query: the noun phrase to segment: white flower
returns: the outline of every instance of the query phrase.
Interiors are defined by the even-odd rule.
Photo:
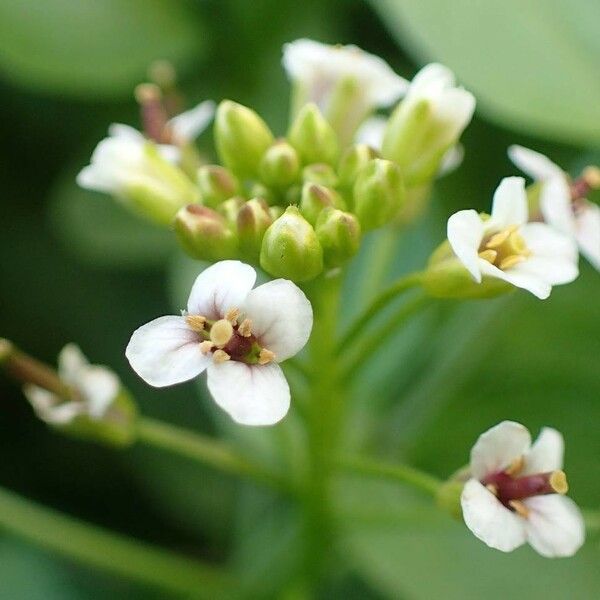
[[[178,115],[170,119],[167,123],[167,129],[170,130],[175,142],[180,145],[191,143],[208,127],[214,116],[216,107],[212,100],[207,100],[199,104],[193,108]]]
[[[574,238],[579,246],[581,252],[596,269],[600,271],[600,207],[586,199],[585,195],[594,187],[600,187],[598,171],[592,168],[583,172],[582,177],[574,182],[570,181],[567,175],[563,170],[544,155],[518,145],[512,145],[508,151],[509,157],[514,164],[536,181],[542,184],[540,196],[540,210],[545,221],[560,231]],[[586,172],[593,178],[592,185],[586,179]]]
[[[271,425],[282,419],[290,407],[290,390],[279,363],[297,354],[308,340],[312,326],[312,308],[304,294],[294,283],[282,279],[274,280],[253,289],[257,274],[252,267],[238,261],[227,260],[212,265],[198,276],[191,290],[186,311],[182,316],[164,316],[147,323],[134,332],[125,352],[133,369],[149,384],[156,387],[168,386],[192,379],[206,370],[208,388],[217,404],[237,422],[246,425]]]
[[[67,425],[79,416],[85,416],[93,420],[101,420],[117,396],[121,387],[119,379],[112,371],[105,367],[97,365],[91,365],[76,344],[68,344],[61,351],[58,358],[58,372],[60,379],[74,392],[74,399],[66,400],[51,392],[32,384],[25,385],[23,389],[26,396],[40,419],[52,425]]]
[[[476,281],[480,284],[483,277],[497,278],[529,291],[541,299],[548,298],[553,285],[564,284],[572,281],[578,276],[577,249],[571,239],[543,223],[528,223],[527,202],[523,178],[509,177],[502,180],[494,195],[491,218],[482,217],[474,210],[459,211],[449,218],[447,228],[448,240],[455,254]]]
[[[563,470],[563,438],[559,432],[550,428],[544,428],[532,446],[530,432],[522,425],[509,421],[504,421],[481,435],[471,452],[470,470],[471,478],[464,487],[461,498],[463,517],[468,528],[490,547],[506,552],[512,551],[527,542],[540,554],[547,557],[560,557],[571,556],[584,544],[585,528],[583,518],[576,504],[564,495],[568,488]]]
[[[352,135],[362,120],[377,108],[390,106],[400,98],[407,90],[408,82],[394,72],[383,59],[368,53],[353,45],[344,46],[323,44],[309,39],[300,39],[284,45],[283,52],[283,65],[289,77],[295,84],[294,98],[295,106],[295,113],[305,104],[314,102],[342,136]],[[349,138],[342,141],[350,142]]]

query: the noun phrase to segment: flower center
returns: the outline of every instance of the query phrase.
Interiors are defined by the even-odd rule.
[[[566,475],[562,470],[533,474],[519,477],[519,473],[523,467],[523,461],[521,457],[504,470],[487,476],[482,482],[489,491],[493,493],[504,506],[524,517],[528,517],[528,510],[522,501],[532,497],[551,494],[566,494],[568,490]]]
[[[489,235],[483,239],[479,249],[478,256],[502,270],[508,269],[526,260],[530,253],[524,240],[518,230],[518,226],[514,225],[503,230]]]
[[[191,329],[198,334],[200,350],[206,354],[212,354],[214,362],[219,363],[229,360],[233,360],[250,364],[266,364],[274,360],[275,354],[262,346],[252,331],[252,323],[249,318],[239,322],[240,310],[231,308],[226,314],[224,318],[212,321],[201,315],[185,315],[186,322]]]

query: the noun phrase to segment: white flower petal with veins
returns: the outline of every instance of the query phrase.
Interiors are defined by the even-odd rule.
[[[174,117],[168,121],[168,125],[171,129],[174,136],[177,141],[186,142],[191,142],[197,138],[207,127],[210,123],[215,113],[215,104],[212,100],[207,100],[188,110]]]
[[[525,475],[549,472],[562,469],[563,465],[564,445],[563,437],[557,430],[548,427],[544,427],[536,440],[524,457],[524,466],[520,474]]]
[[[528,218],[528,213],[524,179],[520,177],[506,177],[502,181],[494,193],[490,223],[497,227],[502,228],[517,225],[522,225],[526,223]]]
[[[484,225],[478,213],[474,210],[463,210],[454,214],[449,218],[447,226],[447,238],[455,254],[471,274],[477,282],[481,282],[481,273],[480,260],[478,256],[478,250],[484,235]]]
[[[508,155],[511,161],[522,171],[535,180],[543,180],[558,176],[564,177],[564,173],[562,169],[541,153],[529,149],[518,145],[511,145],[508,150]]]

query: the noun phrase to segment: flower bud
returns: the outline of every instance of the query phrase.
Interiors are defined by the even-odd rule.
[[[330,268],[341,266],[358,252],[360,246],[361,230],[359,221],[353,214],[333,208],[325,208],[318,217],[315,229],[318,239],[323,249],[323,256],[325,265]]]
[[[313,228],[302,216],[296,207],[290,206],[268,229],[264,236],[260,256],[260,263],[263,269],[275,277],[281,277],[298,282],[307,281],[317,276],[323,270],[323,252]]]
[[[399,167],[391,161],[380,159],[372,159],[360,172],[357,178],[353,189],[354,205],[354,211],[360,221],[363,230],[370,230],[381,226],[388,222],[402,208],[405,197],[405,190],[404,185]]]
[[[306,220],[314,226],[320,213],[323,209],[328,207],[339,208],[345,208],[343,200],[339,194],[333,189],[313,183],[305,183],[302,189],[300,208],[302,214]]]
[[[278,196],[272,189],[261,183],[257,182],[251,186],[250,193],[250,197],[258,197],[266,201],[270,205],[277,204],[278,200]]]
[[[236,195],[239,190],[239,185],[235,177],[226,168],[216,165],[206,165],[198,168],[197,181],[201,196],[202,203],[207,206],[214,208],[226,200]]]
[[[267,204],[264,200],[258,199],[252,199],[242,205],[237,216],[237,228],[240,245],[240,249],[243,255],[253,260],[257,259],[259,256],[263,237],[266,231],[273,221]]]
[[[237,225],[237,219],[239,211],[245,202],[244,198],[239,196],[235,196],[228,199],[217,207],[217,212],[225,218],[227,224],[234,230]]]
[[[324,163],[332,165],[336,164],[339,151],[339,145],[335,131],[322,115],[315,104],[307,104],[301,110],[291,126],[288,136],[290,143],[298,152],[304,165],[314,163]]]
[[[244,106],[231,101],[222,101],[217,110],[214,132],[216,146],[221,162],[240,178],[248,178],[257,176],[260,162],[267,149],[272,145],[274,138],[266,123],[252,110]]]
[[[305,167],[302,172],[302,178],[304,182],[311,182],[330,187],[336,187],[338,184],[338,177],[334,169],[329,165],[322,163],[315,163]]]
[[[366,144],[355,144],[347,149],[342,156],[338,167],[339,185],[344,189],[351,189],[354,184],[359,173],[372,159],[377,158],[377,153],[373,148]]]
[[[290,144],[284,141],[276,141],[267,151],[263,157],[260,164],[259,171],[261,180],[268,186],[276,188],[284,188],[295,182],[298,178],[300,170],[300,160],[297,152]]]
[[[192,257],[201,260],[213,261],[233,257],[237,246],[237,238],[228,225],[226,220],[221,214],[210,208],[195,204],[184,207],[177,213],[174,226],[178,241],[184,250]]]

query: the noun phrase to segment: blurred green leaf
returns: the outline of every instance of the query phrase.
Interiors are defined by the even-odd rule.
[[[0,66],[3,76],[18,84],[36,90],[67,95],[97,98],[126,96],[144,75],[148,64],[155,59],[164,58],[179,64],[188,60],[201,49],[203,37],[201,25],[182,2],[165,0],[104,0],[100,2],[92,0],[46,0],[39,2],[31,0],[0,3]]]
[[[528,131],[541,137],[579,143],[600,144],[600,78],[597,73],[600,57],[600,37],[597,32],[600,19],[600,4],[595,0],[573,0],[567,3],[559,0],[504,0],[456,0],[449,2],[442,0],[371,0],[401,45],[408,48],[420,61],[440,61],[455,70],[460,81],[477,96],[480,110],[496,122],[516,130]]]

